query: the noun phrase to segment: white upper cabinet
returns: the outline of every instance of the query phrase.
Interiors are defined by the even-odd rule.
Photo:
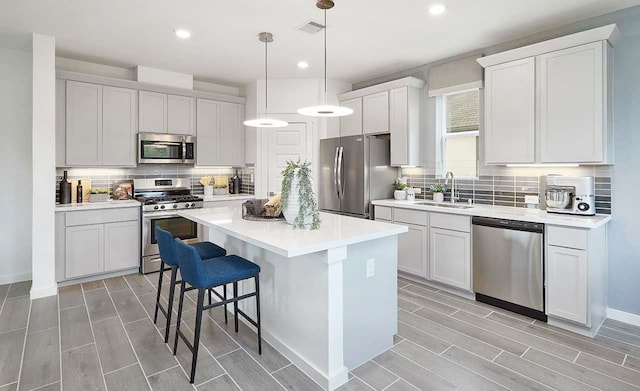
[[[580,162],[591,163],[600,163],[607,160],[605,147],[607,127],[606,118],[608,114],[606,104],[608,97],[605,89],[607,85],[605,68],[607,47],[607,43],[603,41],[545,54],[540,56],[540,124],[541,162],[546,163]]]
[[[485,124],[483,138],[485,149],[484,161],[488,164],[531,163],[561,163],[613,164],[613,129],[611,112],[612,96],[612,48],[620,33],[615,25],[609,25],[477,59],[485,69]]]
[[[363,134],[370,134],[389,133],[389,91],[383,91],[374,94],[363,96]]]
[[[66,99],[66,166],[99,166],[102,162],[102,86],[94,84],[68,81]]]
[[[195,98],[182,96],[168,95],[167,98],[167,125],[168,133],[172,134],[195,135],[196,109],[196,102]]]
[[[420,119],[420,105],[421,99],[420,94],[421,90],[417,88],[405,86],[389,90],[389,119],[390,139],[391,149],[390,153],[392,166],[400,166],[407,165],[418,166],[422,165],[422,149]]]
[[[196,166],[228,166],[239,167],[245,165],[245,129],[241,122],[244,115],[244,106],[237,104],[201,99],[197,99],[197,118],[196,122],[197,132],[197,141]]]
[[[535,163],[535,58],[532,57],[486,68],[485,73],[486,86],[485,93],[484,160],[486,164],[529,163]]]
[[[167,94],[145,91],[139,91],[139,132],[162,133],[168,133],[167,118]]]
[[[107,86],[103,86],[103,106],[102,127],[103,131],[102,138],[102,165],[107,166],[136,166],[136,145],[137,103],[137,92],[134,90]]]
[[[356,98],[350,99],[340,102],[342,106],[350,108],[354,111],[351,115],[340,117],[340,137],[363,134],[363,108],[362,97],[358,97]]]
[[[136,165],[136,150],[137,94],[135,90],[71,81],[67,81],[66,90],[66,130],[63,134],[66,140],[65,151],[65,158],[57,157],[57,165],[68,167],[84,167],[107,166],[127,167]]]

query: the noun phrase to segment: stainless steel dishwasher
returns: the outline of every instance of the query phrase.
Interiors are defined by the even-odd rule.
[[[473,217],[473,282],[477,300],[534,318],[546,321],[544,295],[544,264],[543,260],[544,230],[544,224],[501,219],[478,217]]]

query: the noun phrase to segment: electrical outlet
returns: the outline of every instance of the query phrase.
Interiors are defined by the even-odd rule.
[[[422,188],[416,187],[414,189],[415,194],[421,194],[422,192]]]
[[[368,259],[366,262],[366,277],[369,278],[373,277],[375,274],[375,259]]]
[[[539,204],[539,196],[531,195],[525,195],[524,200],[525,203],[528,204]]]

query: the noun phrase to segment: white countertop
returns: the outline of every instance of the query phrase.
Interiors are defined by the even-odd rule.
[[[245,200],[257,198],[252,194],[247,194],[241,193],[243,194],[237,194],[215,195],[206,195],[202,196],[204,202],[213,202],[224,201]]]
[[[416,204],[425,200],[408,201],[392,200],[376,200],[371,203],[376,205],[401,208],[453,214],[485,217],[517,220],[563,226],[592,229],[597,228],[611,221],[611,215],[598,214],[594,216],[587,216],[571,215],[552,213],[537,209],[482,205],[475,204],[473,208],[466,209],[448,208],[435,205],[422,205]]]
[[[215,207],[202,209],[178,211],[179,215],[214,229],[219,230],[228,235],[289,258],[376,239],[400,234],[409,231],[406,227],[398,225],[320,212],[321,222],[320,230],[297,229],[283,221],[250,221],[242,219],[241,208],[235,207]]]
[[[96,202],[92,203],[90,202],[82,203],[60,204],[56,204],[56,212],[78,211],[87,210],[106,209],[115,208],[138,207],[142,204],[135,200],[111,200],[104,202]]]

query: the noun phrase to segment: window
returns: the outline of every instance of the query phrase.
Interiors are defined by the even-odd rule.
[[[456,178],[476,178],[478,174],[478,147],[479,125],[479,89],[440,96],[439,100],[440,114],[440,132],[442,139],[441,145],[442,167],[442,175],[448,171],[453,172]]]

